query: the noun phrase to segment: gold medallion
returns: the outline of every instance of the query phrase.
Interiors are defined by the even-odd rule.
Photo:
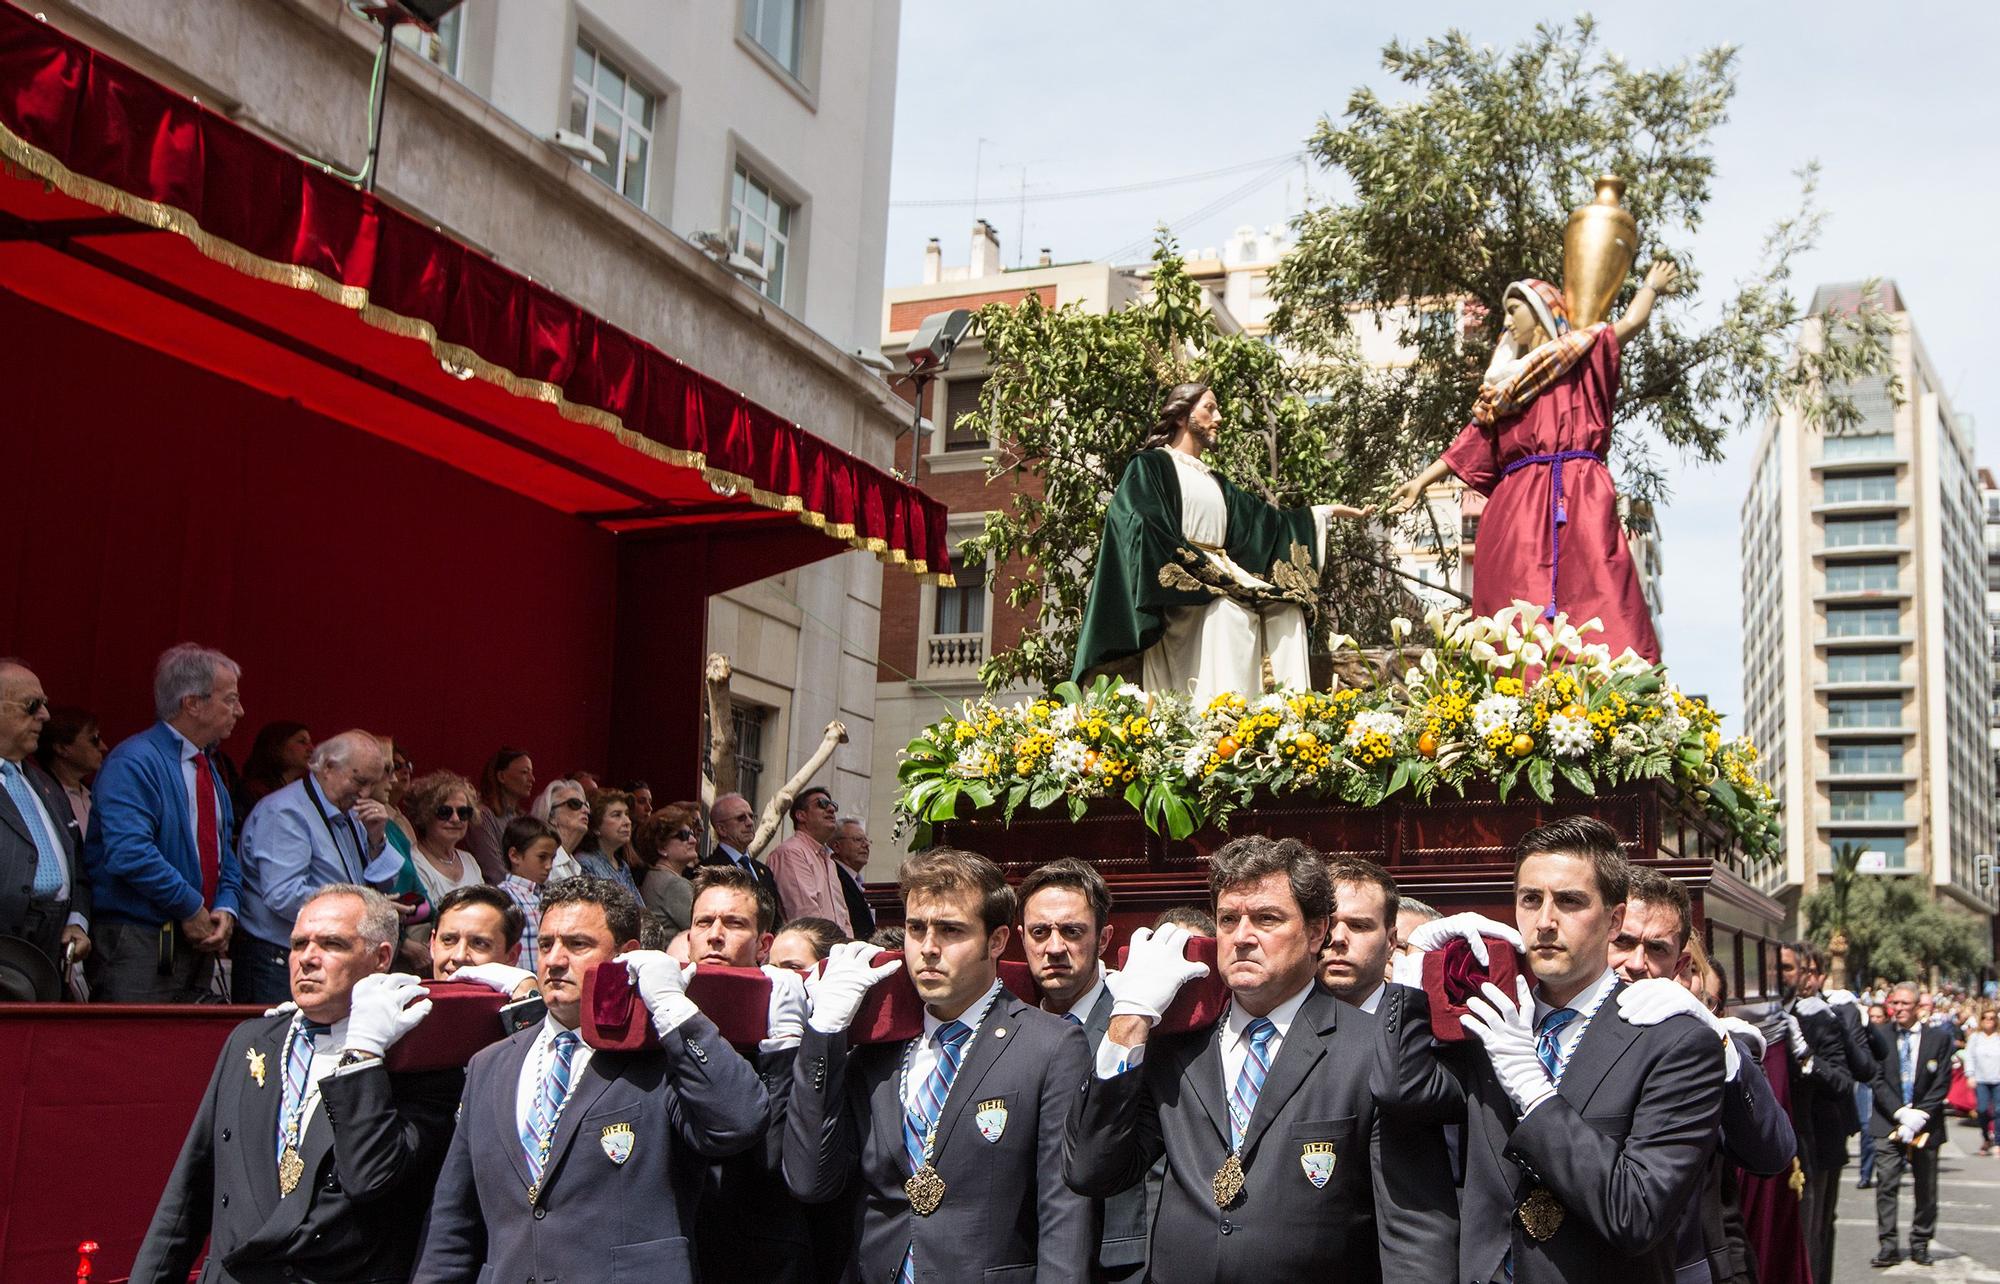
[[[1790,1173],[1786,1180],[1787,1185],[1795,1196],[1802,1200],[1806,1185],[1800,1161],[1795,1157],[1792,1162]]]
[[[917,1168],[905,1183],[906,1196],[914,1212],[920,1216],[928,1216],[937,1210],[946,1194],[946,1185],[937,1170],[927,1161]]]
[[[1564,1219],[1565,1211],[1555,1196],[1545,1187],[1537,1186],[1517,1209],[1517,1214],[1527,1234],[1537,1242],[1546,1242],[1557,1233]]]
[[[297,1188],[304,1173],[303,1160],[296,1147],[288,1144],[281,1153],[278,1163],[278,1184],[281,1197],[288,1196]]]
[[[1217,1207],[1223,1209],[1231,1207],[1241,1195],[1245,1185],[1245,1174],[1238,1155],[1232,1151],[1212,1179],[1212,1192]]]

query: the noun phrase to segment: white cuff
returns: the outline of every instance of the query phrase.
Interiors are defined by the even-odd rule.
[[[652,1021],[657,1034],[664,1040],[689,1018],[701,1014],[697,1006],[683,993],[677,992],[667,997],[661,1010],[651,1012]]]
[[[1128,1071],[1136,1069],[1143,1063],[1146,1050],[1145,1044],[1129,1047],[1115,1043],[1106,1037],[1099,1045],[1096,1056],[1096,1077],[1102,1080],[1112,1079]]]
[[[1520,1109],[1520,1118],[1524,1120],[1536,1108],[1557,1095],[1557,1090],[1551,1084]]]
[[[88,919],[82,913],[71,912],[68,916],[66,925],[76,927],[88,934],[89,928]]]
[[[329,1077],[337,1077],[362,1071],[371,1068],[384,1066],[385,1062],[382,1054],[376,1054],[349,1065],[336,1068]]]

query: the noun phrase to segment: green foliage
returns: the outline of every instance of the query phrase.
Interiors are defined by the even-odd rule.
[[[1871,982],[1875,978],[1927,981],[1933,967],[1946,978],[1964,978],[1982,968],[1991,956],[1984,922],[1967,912],[1956,912],[1930,898],[1916,877],[1856,877],[1845,893],[1845,929],[1848,942],[1848,972],[1851,983]],[[1807,926],[1808,939],[1823,947],[1830,942],[1835,929],[1837,891],[1829,880],[1802,900],[1801,916]]]
[[[1393,104],[1366,89],[1355,91],[1341,120],[1324,119],[1310,141],[1311,151],[1352,194],[1297,220],[1298,246],[1274,274],[1277,334],[1318,368],[1311,380],[1336,392],[1315,410],[1337,452],[1372,469],[1382,484],[1427,465],[1465,422],[1503,319],[1497,305],[1509,282],[1530,276],[1561,283],[1563,233],[1570,210],[1590,200],[1597,175],[1614,173],[1628,181],[1624,202],[1643,239],[1635,269],[1611,310],[1622,313],[1652,257],[1670,258],[1680,267],[1682,295],[1700,292],[1703,277],[1687,245],[1711,202],[1712,140],[1736,91],[1736,54],[1725,45],[1665,68],[1637,69],[1603,48],[1587,15],[1572,25],[1539,25],[1533,37],[1510,49],[1481,46],[1457,30],[1413,45],[1390,43],[1382,61],[1413,93]],[[1837,430],[1859,421],[1848,387],[1862,377],[1890,374],[1892,320],[1869,303],[1818,328],[1789,288],[1793,266],[1817,241],[1824,215],[1813,202],[1815,169],[1807,165],[1799,207],[1770,228],[1758,268],[1720,300],[1705,323],[1671,300],[1625,351],[1615,439],[1621,489],[1644,501],[1663,499],[1660,448],[1714,462],[1734,429],[1762,422],[1780,403],[1795,405],[1810,424]],[[1384,371],[1362,361],[1355,327],[1384,314],[1416,360]]]

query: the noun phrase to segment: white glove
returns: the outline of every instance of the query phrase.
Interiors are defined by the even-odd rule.
[[[1184,984],[1210,975],[1208,965],[1184,958],[1185,946],[1191,934],[1185,927],[1170,923],[1155,930],[1143,927],[1133,932],[1124,968],[1105,979],[1114,999],[1111,1016],[1137,1015],[1157,1024]]]
[[[1754,1024],[1737,1017],[1724,1016],[1717,1019],[1719,1026],[1733,1045],[1738,1046],[1746,1057],[1761,1061],[1767,1047],[1767,1040],[1763,1031]]]
[[[1784,1017],[1787,1026],[1788,1042],[1795,1059],[1803,1066],[1811,1057],[1811,1048],[1803,1032],[1802,1027],[1796,1016],[1787,1012]]]
[[[814,1030],[827,1034],[843,1032],[852,1024],[867,993],[875,985],[903,967],[902,960],[893,960],[878,967],[871,962],[879,947],[865,941],[849,941],[834,946],[827,956],[825,969],[815,986],[808,1020]]]
[[[431,1010],[433,1001],[426,997],[412,1005],[411,1000],[424,994],[421,980],[408,973],[383,973],[363,977],[353,988],[344,1050],[381,1056],[401,1038],[421,1023]]]
[[[1526,977],[1517,978],[1517,998],[1511,998],[1491,982],[1482,983],[1480,996],[1471,997],[1467,1003],[1468,1012],[1461,1025],[1483,1044],[1498,1079],[1522,1115],[1557,1091],[1537,1053],[1533,1019],[1534,1004]]]
[[[1649,978],[1628,984],[1619,994],[1619,1015],[1632,1025],[1650,1026],[1679,1015],[1691,1016],[1705,1024],[1723,1040],[1725,1056],[1725,1081],[1734,1081],[1740,1070],[1740,1056],[1718,1021],[1694,994],[1674,980],[1666,978]]]
[[[804,982],[799,974],[786,968],[765,964],[761,970],[773,982],[767,1015],[767,1037],[759,1043],[759,1051],[767,1053],[796,1048],[800,1044],[810,1007]]]
[[[265,1011],[263,1015],[267,1017],[281,1015],[288,1015],[298,1011],[297,1004],[289,1000]]]
[[[533,982],[536,974],[527,970],[501,963],[483,963],[459,968],[449,979],[474,982],[485,986],[511,998],[523,982]]]
[[[1395,954],[1391,961],[1391,979],[1394,984],[1416,989],[1423,989],[1423,952],[1412,952]]]
[[[1898,1125],[1895,1136],[1899,1142],[1907,1144],[1928,1128],[1930,1120],[1926,1112],[1911,1106],[1902,1106],[1895,1110],[1894,1117]]]
[[[656,1031],[663,1040],[699,1010],[685,993],[685,985],[696,969],[693,964],[683,964],[664,952],[641,949],[617,955],[612,962],[626,965],[634,985],[651,1016]]]
[[[1824,998],[1817,996],[1809,996],[1797,1000],[1794,1005],[1794,1013],[1801,1016],[1810,1015],[1816,1015],[1832,1011],[1829,1005]]]
[[[1859,1007],[1859,998],[1852,990],[1843,989],[1824,990],[1821,997],[1829,1004],[1836,1006],[1846,1005]]]
[[[1459,913],[1424,923],[1412,930],[1409,943],[1419,951],[1428,952],[1441,948],[1451,939],[1461,939],[1467,942],[1475,959],[1483,967],[1490,966],[1490,956],[1483,938],[1490,937],[1503,941],[1517,951],[1525,950],[1523,939],[1515,928],[1474,913]]]

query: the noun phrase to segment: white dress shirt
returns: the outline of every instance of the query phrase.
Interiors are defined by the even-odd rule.
[[[345,1017],[312,1037],[312,1054],[307,1073],[307,1091],[298,1135],[303,1138],[318,1112],[320,1098],[319,1081],[338,1073],[349,1073],[365,1068],[368,1063],[348,1067],[345,1071],[338,1070],[338,1061],[344,1048],[349,1022]],[[281,1087],[285,1061],[290,1052],[288,1027],[286,1044],[280,1049],[278,1071]],[[279,1126],[284,1125],[281,1096]]]
[[[543,1025],[524,1060],[517,1085],[516,1102],[516,1136],[525,1130],[545,1076],[553,1061],[551,1045],[556,1035],[566,1029],[551,1016],[545,1016]],[[571,1058],[569,1091],[572,1096],[594,1051],[587,1043],[581,1042],[579,1030],[579,1042]]]
[[[911,1050],[908,1069],[902,1089],[905,1110],[916,1109],[924,1085],[940,1058],[938,1031],[947,1021],[936,1016],[925,1006],[923,1033]],[[984,996],[977,1000],[955,1019],[970,1027],[974,1038],[1003,986],[997,978]],[[971,1048],[970,1038],[961,1054],[961,1067]]]
[[[186,797],[190,839],[194,850],[198,855],[200,851],[199,824],[199,811],[195,758],[203,751],[189,739],[169,724],[180,743],[180,761]],[[217,796],[217,832],[220,839],[220,801],[223,787],[211,768],[211,781]]]
[[[1225,1101],[1233,1089],[1251,1050],[1247,1030],[1255,1018],[1232,1000],[1223,1018],[1220,1045],[1222,1068],[1222,1087]],[[1268,1042],[1266,1055],[1269,1064],[1275,1064],[1291,1025],[1314,986],[1314,981],[1310,980],[1299,991],[1265,1015],[1276,1028],[1276,1035]]]
[[[1361,1011],[1371,1014],[1376,1013],[1386,990],[1386,981],[1376,987],[1358,1006]]]
[[[1105,990],[1108,974],[1099,961],[1096,965],[1096,978],[1092,986],[1081,995],[1067,1013],[1054,1013],[1045,1000],[1041,1006],[1043,1010],[1059,1016],[1075,1015],[1078,1024],[1087,1023],[1099,997]]]

